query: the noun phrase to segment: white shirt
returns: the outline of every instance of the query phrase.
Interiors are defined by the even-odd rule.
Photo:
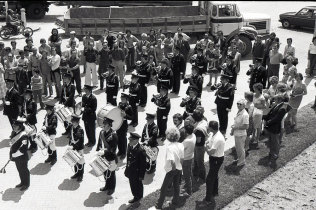
[[[71,46],[71,43],[73,40],[76,44],[76,48],[80,47],[79,46],[79,39],[75,37],[74,39],[70,39],[72,38],[68,39],[67,43],[69,43],[65,46],[68,48],[72,47]]]
[[[216,157],[222,157],[224,156],[225,140],[224,136],[223,135],[219,130],[216,134],[211,137],[211,135],[209,138],[207,143],[208,143],[210,150],[214,149],[216,150],[214,154],[211,156]]]
[[[183,39],[183,40],[188,41],[190,40],[190,37],[184,33],[182,31]],[[178,33],[179,32],[175,33],[173,40],[174,38],[174,42],[176,42],[180,39],[178,37]]]
[[[61,59],[59,55],[57,53],[56,55],[51,57],[51,59],[52,67],[51,65],[52,71],[53,71],[57,69],[58,67],[59,69]]]
[[[316,54],[316,44],[315,46],[312,42],[312,44],[310,44],[309,49],[309,53],[312,54]]]
[[[234,125],[235,127],[246,124],[249,125],[249,115],[245,109],[241,110],[243,111],[238,112],[235,118],[234,119]],[[239,130],[234,129],[234,136],[246,136],[247,134],[246,129],[241,130],[237,129]]]
[[[286,56],[291,54],[291,55],[295,57],[295,47],[294,46],[290,46],[286,45],[284,51],[284,57],[286,57]]]
[[[166,172],[167,173],[172,170],[171,160],[172,161],[176,164],[175,165],[177,170],[182,170],[182,165],[180,160],[184,158],[184,147],[182,143],[176,142],[169,142],[171,143],[167,144],[166,151],[165,165],[164,168]]]
[[[184,147],[184,160],[189,160],[193,158],[194,158],[194,152],[196,141],[196,136],[194,134],[190,134],[192,135],[187,136],[182,143]]]

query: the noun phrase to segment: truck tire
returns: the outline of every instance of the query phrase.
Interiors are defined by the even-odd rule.
[[[31,19],[40,19],[44,17],[46,12],[45,9],[44,5],[43,5],[39,3],[33,3],[28,6],[27,5],[26,11],[27,17]]]
[[[290,28],[290,26],[291,26],[289,21],[287,20],[283,20],[282,23],[282,27],[285,28]]]
[[[252,48],[252,43],[250,39],[251,38],[249,38],[245,36],[241,35],[239,36],[240,40],[244,43],[243,49],[242,47],[242,52],[240,52],[242,57],[246,56],[247,55],[251,52]]]

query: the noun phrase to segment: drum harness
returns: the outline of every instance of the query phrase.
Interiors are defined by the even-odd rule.
[[[71,132],[71,143],[75,144],[80,140],[74,141],[73,132],[73,127],[72,125]],[[82,166],[80,169],[77,165],[76,163],[75,168],[76,166],[77,170],[82,170],[83,169],[83,165],[84,164],[79,164],[82,165]],[[82,157],[83,159],[83,156]]]

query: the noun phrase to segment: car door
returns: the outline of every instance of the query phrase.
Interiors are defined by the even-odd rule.
[[[293,16],[293,21],[291,21],[293,25],[303,27],[308,27],[312,19],[312,10],[311,10],[307,8],[304,8],[302,9]]]

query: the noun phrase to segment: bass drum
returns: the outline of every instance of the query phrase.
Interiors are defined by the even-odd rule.
[[[118,130],[121,126],[123,122],[123,118],[121,114],[121,109],[115,106],[111,105],[106,105],[106,106],[100,109],[97,114],[97,123],[99,127],[101,127],[103,126],[103,122],[105,117],[109,118],[113,120],[112,127],[112,128],[114,131]]]

